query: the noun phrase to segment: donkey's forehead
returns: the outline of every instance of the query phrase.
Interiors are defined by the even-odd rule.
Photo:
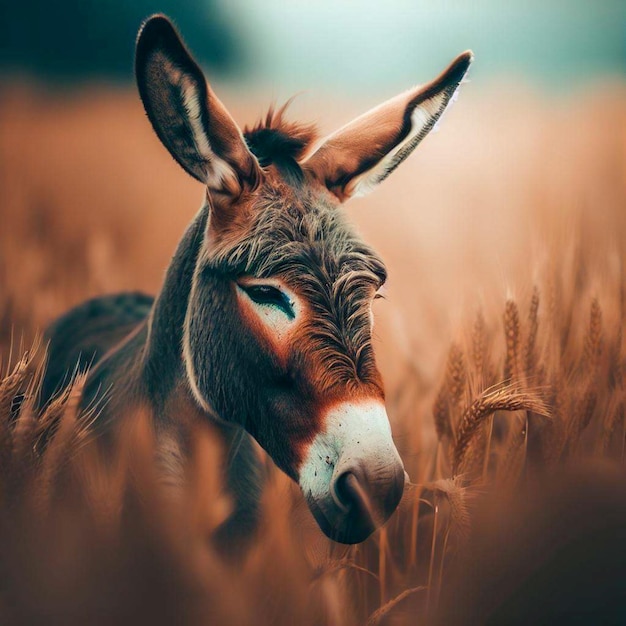
[[[296,272],[306,272],[323,280],[333,282],[346,273],[353,272],[360,274],[364,280],[381,285],[386,279],[386,271],[383,261],[375,251],[361,239],[350,224],[344,218],[342,209],[325,194],[305,185],[295,188],[283,184],[279,186],[268,185],[261,188],[250,209],[250,219],[244,235],[220,260],[239,273],[247,273],[262,277],[277,275],[293,276]]]

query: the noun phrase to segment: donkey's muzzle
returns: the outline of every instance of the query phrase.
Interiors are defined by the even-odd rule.
[[[405,477],[404,467],[393,442],[387,416],[382,402],[371,400],[358,403],[348,402],[337,405],[330,410],[325,417],[325,430],[316,437],[301,468],[299,482],[313,515],[324,533],[332,539],[341,543],[352,544],[361,542],[386,522],[398,506],[404,489]]]

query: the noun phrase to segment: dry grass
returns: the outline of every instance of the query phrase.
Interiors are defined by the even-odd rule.
[[[43,349],[24,352],[46,323],[73,304],[93,294],[130,288],[155,292],[177,240],[202,194],[169,160],[151,134],[133,94],[98,91],[62,97],[22,89],[5,90],[0,107],[0,343],[6,374],[0,383],[0,580],[0,620],[4,623],[86,623],[399,624],[410,623],[473,624],[514,614],[520,623],[535,623],[551,615],[592,607],[598,595],[606,611],[616,610],[615,580],[623,579],[626,516],[623,468],[626,443],[624,321],[626,214],[626,97],[616,89],[550,105],[521,90],[495,91],[480,99],[463,98],[441,129],[377,194],[350,209],[355,222],[389,262],[390,300],[377,310],[377,340],[396,439],[413,483],[388,527],[360,546],[331,545],[316,529],[292,484],[273,471],[258,540],[240,563],[219,560],[208,537],[230,507],[216,479],[218,456],[209,433],[199,432],[186,492],[174,501],[160,485],[152,461],[152,435],[141,415],[127,415],[128,429],[113,457],[104,459],[89,439],[89,417],[76,414],[81,378],[40,417],[33,412]],[[345,105],[328,121],[328,128],[359,110]],[[548,553],[577,579],[553,569]],[[238,120],[251,122],[255,113],[234,110]],[[587,568],[567,567],[568,559],[585,559]]]

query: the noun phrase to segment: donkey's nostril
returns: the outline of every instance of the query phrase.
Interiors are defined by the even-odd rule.
[[[360,472],[351,470],[343,473],[336,479],[335,486],[335,494],[340,503],[347,511],[350,516],[360,520],[362,524],[376,526],[374,522],[375,513],[371,498],[366,487],[366,483]]]
[[[362,506],[366,506],[366,502],[369,498],[363,487],[362,483],[359,479],[354,471],[346,471],[337,478],[335,488],[337,497],[342,505],[349,510]]]
[[[377,480],[371,476],[369,481],[359,467],[349,469],[336,478],[334,487],[335,497],[338,504],[344,508],[350,517],[363,519],[367,523],[377,527],[384,523],[397,507],[403,493],[405,481],[405,474],[402,466],[391,469],[391,474]]]

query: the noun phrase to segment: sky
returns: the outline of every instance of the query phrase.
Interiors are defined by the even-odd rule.
[[[447,1],[443,0],[289,0],[221,0],[222,8],[231,18],[247,47],[248,55],[253,61],[247,71],[260,81],[271,78],[301,89],[314,80],[341,85],[364,86],[373,81],[379,84],[410,84],[418,71],[438,71],[459,52],[471,47],[476,57],[473,75],[505,77],[525,76],[530,81],[560,87],[575,84],[593,77],[626,75],[626,0],[526,0],[519,2],[504,0]]]
[[[626,78],[626,0],[304,0],[77,0],[21,0],[0,2],[0,71],[27,72],[43,79],[86,80],[104,76],[121,82],[132,82],[132,57],[135,34],[142,19],[154,12],[166,12],[174,18],[189,45],[207,67],[220,74],[221,78],[299,90],[320,83],[330,86],[366,90],[370,84],[393,87],[405,86],[441,70],[458,53],[471,47],[477,57],[472,76],[483,78],[521,79],[548,88],[565,89],[609,76]]]

